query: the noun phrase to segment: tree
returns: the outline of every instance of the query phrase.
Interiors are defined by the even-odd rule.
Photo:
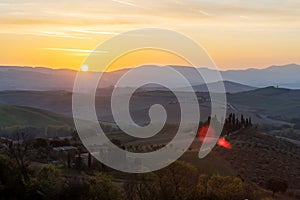
[[[36,178],[32,172],[28,169],[28,179],[25,180],[23,175],[20,172],[18,166],[4,155],[0,155],[0,182],[2,186],[0,195],[0,199],[44,199],[48,195],[43,195],[41,188],[42,184],[39,180],[45,181],[49,176],[47,175],[40,179]],[[49,185],[51,186],[55,183],[51,178]],[[47,189],[48,187],[42,187]]]
[[[177,161],[175,162],[169,166],[157,172],[156,173],[159,179],[161,189],[165,194],[165,198],[163,199],[188,199],[192,197],[193,196],[197,186],[198,174],[197,169],[192,165],[183,161]]]
[[[135,176],[133,180],[126,181],[124,185],[124,190],[128,200],[154,200],[159,199],[192,200],[205,199],[224,200],[256,199],[257,199],[256,193],[257,189],[251,184],[242,181],[242,179],[237,177],[236,178],[213,175],[214,176],[204,175],[198,175],[196,168],[189,164],[182,161],[177,161],[167,167],[158,171],[145,174],[139,174]]]
[[[8,153],[10,157],[14,159],[16,165],[20,173],[26,182],[27,181],[29,180],[28,169],[29,164],[28,155],[29,149],[33,139],[33,135],[24,133],[24,132],[18,133],[20,132],[16,132],[16,139],[15,143],[11,143],[8,148]]]
[[[20,187],[20,185],[21,181],[20,179],[16,180],[18,177],[15,172],[12,166],[8,157],[4,155],[0,155],[0,186],[1,184],[0,193],[0,199],[12,199],[16,198],[15,195],[17,193],[15,193]]]
[[[198,194],[198,198],[200,199],[204,199],[208,197],[208,186],[209,176],[204,174],[201,174],[198,179],[197,188]]]
[[[40,148],[47,148],[48,146],[48,140],[44,138],[36,138],[33,143],[33,148],[37,149]]]
[[[246,120],[245,125],[246,123],[245,127],[249,127],[249,121],[247,117]]]
[[[273,193],[273,198],[275,195],[275,193],[280,192],[285,192],[287,190],[288,186],[287,181],[280,178],[279,178],[272,177],[268,179],[266,183],[266,188],[272,191]]]
[[[57,199],[59,196],[62,186],[62,182],[59,171],[55,166],[51,165],[43,165],[38,171],[36,175],[36,177],[32,178],[32,180],[33,184],[37,184],[37,189],[43,198],[44,199]]]
[[[43,138],[36,138],[33,142],[33,148],[37,150],[37,152],[35,157],[38,159],[43,160],[47,160],[49,156],[50,150],[52,149],[49,145],[49,143],[47,139]]]
[[[246,124],[243,114],[241,114],[241,126],[242,128],[246,126],[247,122]]]
[[[243,189],[243,185],[241,179],[237,178],[226,177],[215,175],[209,179],[208,183],[208,194],[214,199],[226,199],[230,200],[239,199],[243,199],[241,196],[242,191]]]
[[[88,167],[91,168],[92,164],[92,158],[91,153],[88,153]]]
[[[87,199],[89,192],[89,182],[83,179],[69,179],[65,181],[63,185],[63,191],[61,192],[60,199],[69,200],[83,200]]]
[[[124,189],[128,199],[137,200],[135,199],[144,200],[167,199],[194,199],[195,195],[197,191],[197,187],[198,173],[196,168],[190,164],[182,161],[177,161],[165,168],[155,172],[145,174],[141,174],[136,176],[136,180],[131,180],[127,181],[124,185]]]
[[[91,200],[116,200],[121,199],[122,196],[118,188],[115,186],[113,184],[110,177],[101,173],[97,173],[96,175],[88,179],[89,186],[89,190],[88,199]]]
[[[160,185],[158,181],[158,177],[152,172],[144,174],[137,174],[133,176],[133,179],[130,179],[125,182],[123,186],[125,193],[126,196],[128,200],[148,200],[163,199],[162,196],[162,192],[160,189]]]
[[[252,121],[250,116],[249,119],[249,126],[252,127]]]

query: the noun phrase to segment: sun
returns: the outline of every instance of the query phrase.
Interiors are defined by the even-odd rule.
[[[87,65],[83,65],[81,68],[81,71],[86,72],[90,69],[89,68]]]

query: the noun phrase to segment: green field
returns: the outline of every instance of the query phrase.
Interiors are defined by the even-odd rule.
[[[48,111],[35,108],[21,106],[5,105],[0,105],[0,126],[5,128],[8,127],[35,127],[39,128],[42,127],[55,126],[59,126],[72,127],[73,125],[73,118],[58,114]]]

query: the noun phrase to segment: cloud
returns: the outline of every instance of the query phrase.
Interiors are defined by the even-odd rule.
[[[92,38],[85,36],[80,36],[72,34],[69,34],[61,32],[56,32],[42,31],[44,32],[36,33],[31,33],[33,34],[42,36],[55,37],[71,38],[78,39],[92,39]]]
[[[43,31],[37,32],[33,30],[33,31],[28,30],[23,32],[16,30],[15,31],[11,30],[12,31],[2,30],[0,28],[0,34],[18,35],[30,35],[34,36],[49,37],[66,38],[76,39],[80,39],[89,40],[93,38],[81,35],[69,34],[61,32],[55,32]]]
[[[266,22],[276,20],[278,24],[283,21],[296,20],[300,18],[300,3],[295,0],[291,0],[287,1],[283,0],[256,0],[250,1],[230,0],[226,1],[222,0],[188,0],[184,1],[174,0],[165,0],[161,1],[155,0],[141,0],[137,1],[127,0],[92,0],[88,2],[81,0],[74,1],[68,0],[56,1],[49,1],[27,0],[25,1],[2,1],[0,4],[1,17],[0,15],[0,23],[4,25],[23,26],[47,25],[66,26],[92,26],[96,25],[111,26],[134,26],[138,25],[157,26],[164,24],[177,24],[192,23],[196,24],[203,19],[212,23],[227,20],[231,16],[238,18],[245,21],[241,16],[245,16],[259,23],[263,21]]]
[[[116,35],[120,34],[118,32],[104,31],[96,31],[92,30],[76,29],[66,29],[73,32],[84,33],[90,34],[105,35]]]
[[[137,4],[132,3],[132,2],[120,0],[111,0],[111,1],[121,4],[133,7],[141,8],[145,8],[144,7]]]
[[[97,51],[85,49],[80,49],[64,48],[42,48],[46,50],[57,51],[64,51],[69,52],[84,53],[88,54],[91,53],[108,53],[105,51]]]

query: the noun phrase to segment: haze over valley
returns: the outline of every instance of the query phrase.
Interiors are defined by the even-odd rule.
[[[77,71],[66,69],[52,69],[39,67],[35,68],[29,67],[8,67],[2,66],[0,69],[0,90],[34,90],[38,91],[53,90],[61,90],[72,91]],[[298,74],[300,74],[300,66],[296,64],[287,64],[289,65],[277,66],[273,66],[262,69],[232,70],[222,71],[220,72],[224,81],[235,82],[233,83],[245,85],[251,87],[242,87],[237,85],[236,91],[233,86],[226,88],[227,92],[240,92],[244,90],[249,90],[253,87],[259,87],[278,86],[283,88],[300,89],[300,80]],[[174,68],[184,75],[196,89],[198,92],[208,91],[202,85],[205,83],[202,77],[196,72],[194,68],[179,66],[174,66]],[[110,87],[114,85],[119,78],[130,69],[123,69],[111,72],[104,72],[102,79],[101,77],[100,87]],[[206,68],[199,68],[200,73],[204,76],[210,77],[211,70]],[[173,82],[173,87],[178,88],[182,87],[170,76],[170,82]],[[91,72],[84,72],[89,76],[98,76],[99,74]],[[141,66],[146,67],[154,68],[158,66]],[[140,77],[147,76],[146,74],[141,73]],[[210,84],[217,80],[210,79]],[[130,86],[135,86],[134,80],[132,82]]]

